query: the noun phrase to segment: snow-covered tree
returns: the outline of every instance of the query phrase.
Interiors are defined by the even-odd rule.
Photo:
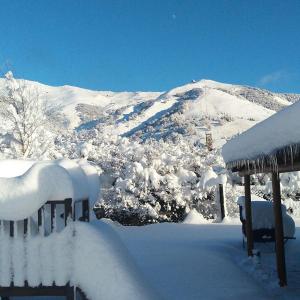
[[[11,151],[13,151],[13,156],[25,158],[38,158],[43,156],[49,149],[53,143],[53,136],[49,129],[54,128],[51,124],[51,117],[56,114],[56,109],[48,105],[46,101],[42,100],[39,90],[23,80],[18,80],[14,78],[13,73],[10,71],[5,74],[5,85],[0,94],[0,113],[2,118],[6,123],[7,132],[5,133],[7,138],[9,137]]]
[[[99,217],[108,217],[128,225],[135,225],[156,222],[170,221],[175,222],[182,221],[189,210],[195,208],[207,219],[216,219],[219,214],[216,195],[217,183],[210,186],[207,182],[211,178],[207,178],[207,170],[213,168],[218,172],[224,169],[224,163],[220,155],[216,150],[208,151],[204,145],[190,141],[177,134],[176,142],[150,139],[144,142],[134,139],[120,137],[103,133],[102,126],[89,130],[76,131],[73,135],[60,136],[56,140],[57,152],[66,157],[75,158],[83,156],[94,162],[102,169],[101,180],[101,195],[95,210]],[[235,195],[228,195],[228,203],[230,216],[238,211],[235,202]]]

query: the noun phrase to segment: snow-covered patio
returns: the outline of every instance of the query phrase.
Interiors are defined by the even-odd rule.
[[[300,221],[297,221],[296,240],[289,241],[286,245],[287,257],[287,272],[289,283],[288,287],[280,288],[277,283],[274,245],[264,246],[260,265],[256,263],[256,258],[247,258],[246,250],[242,248],[241,233],[241,226],[238,220],[225,224],[203,224],[199,225],[185,224],[160,224],[141,227],[114,227],[129,250],[146,279],[164,299],[300,299],[300,259],[298,253],[300,246],[300,236],[299,231]]]
[[[241,233],[241,228],[239,220],[232,220],[224,223],[214,224],[182,224],[168,223],[151,225],[139,227],[124,227],[108,220],[91,222],[95,236],[94,243],[86,236],[86,247],[81,257],[84,261],[89,254],[92,258],[83,270],[81,280],[88,286],[95,284],[93,295],[97,297],[92,299],[144,299],[185,299],[189,300],[198,299],[212,300],[219,299],[242,299],[246,300],[259,299],[299,299],[300,295],[299,283],[300,279],[300,258],[296,255],[300,245],[300,234],[297,230],[297,239],[288,242],[286,246],[287,252],[287,268],[289,283],[288,287],[280,288],[277,283],[275,261],[275,254],[272,246],[263,247],[263,251],[260,265],[253,259],[247,257],[246,250],[242,248]],[[297,229],[300,227],[300,220],[297,220]],[[81,229],[85,234],[89,231],[85,228]],[[94,283],[102,282],[101,286]],[[101,252],[102,259],[98,259]],[[83,249],[79,248],[78,254]]]

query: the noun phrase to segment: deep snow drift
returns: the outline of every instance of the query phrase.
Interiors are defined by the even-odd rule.
[[[99,179],[96,168],[84,161],[72,160],[63,160],[38,162],[17,160],[0,161],[1,175],[6,177],[0,177],[0,220],[22,220],[31,216],[48,201],[55,200],[63,200],[67,198],[71,198],[75,201],[89,198],[92,204],[96,201],[99,190]]]

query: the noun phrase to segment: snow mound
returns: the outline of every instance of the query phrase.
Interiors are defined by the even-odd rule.
[[[202,176],[200,181],[199,183],[200,187],[204,190],[208,189],[211,187],[213,187],[219,184],[219,180],[218,176],[213,170],[211,167],[209,167]]]
[[[251,201],[252,215],[252,224],[254,230],[259,229],[271,229],[275,227],[273,202],[264,200],[264,199],[259,198]],[[282,213],[284,229],[284,235],[288,237],[293,237],[295,233],[295,223],[291,217],[287,213],[286,206],[282,203]],[[237,203],[244,208],[245,198],[244,196],[239,196]],[[246,219],[245,213],[245,209],[242,209],[242,215],[243,219]]]
[[[134,300],[158,299],[150,289],[139,272],[128,251],[113,228],[109,223],[96,221],[90,224],[76,222],[76,240],[74,256],[74,280],[85,292],[89,299],[104,299],[111,300],[115,299]]]
[[[196,209],[192,209],[187,215],[183,222],[185,224],[206,224],[211,223],[211,222],[203,217]]]
[[[40,208],[45,203],[49,200],[59,200],[67,198],[73,198],[73,185],[70,177],[65,169],[55,164],[38,163],[33,165],[30,169],[20,176],[12,178],[0,178],[0,219],[5,220],[21,220],[30,216]]]
[[[5,178],[9,178],[16,177],[22,175],[30,168],[36,163],[36,161],[30,160],[21,160],[8,159],[4,160],[0,160],[0,177]]]
[[[97,200],[99,188],[99,177],[95,168],[86,161],[64,160],[39,162],[15,160],[0,161],[1,176],[7,175],[0,178],[0,220],[21,220],[29,217],[48,201],[55,200],[62,200],[67,198],[71,198],[75,201],[89,198],[93,203]]]

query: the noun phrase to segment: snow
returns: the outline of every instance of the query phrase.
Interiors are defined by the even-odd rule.
[[[251,201],[252,219],[252,223],[253,229],[263,229],[261,228],[272,229],[275,225],[274,216],[273,201],[267,201],[263,199],[253,199]],[[287,214],[286,207],[283,203],[282,205],[282,211],[284,231],[284,236],[289,237],[293,237],[295,233],[295,223],[291,217]],[[237,201],[238,205],[243,206],[242,215],[245,220],[246,219],[244,206],[245,198],[244,196],[240,196]]]
[[[94,223],[75,222],[68,225],[63,231],[53,233],[47,237],[33,236],[9,238],[8,234],[2,231],[0,235],[1,246],[0,251],[0,280],[1,286],[9,286],[12,278],[16,286],[24,286],[24,281],[28,281],[29,286],[34,287],[40,285],[51,286],[54,281],[57,286],[63,286],[69,282],[82,288],[89,299],[98,300],[104,299],[111,300],[115,299],[134,300],[159,299],[154,291],[150,288],[125,247],[109,222],[98,221]]]
[[[138,269],[131,256],[126,248],[113,228],[114,226],[108,222],[101,222],[97,221],[91,224],[76,223],[76,235],[79,236],[75,245],[74,260],[74,280],[85,292],[90,300],[104,299],[111,300],[115,299],[134,300],[159,299],[154,291],[153,292]]]
[[[22,175],[30,168],[31,168],[36,161],[30,160],[26,160],[9,159],[5,160],[0,160],[0,177],[3,178],[9,178],[16,177]]]
[[[65,169],[57,165],[53,164],[42,163],[33,165],[30,169],[20,176],[11,178],[0,178],[0,220],[21,220],[30,216],[34,213],[45,203],[49,200],[55,200],[69,198],[73,198],[73,187],[71,179]]]
[[[93,203],[97,200],[99,189],[99,178],[96,168],[83,160],[76,161],[74,160],[64,160],[39,162],[15,160],[0,161],[1,175],[6,176],[0,178],[0,220],[21,220],[29,217],[48,201],[55,200],[62,200],[67,198],[71,198],[76,201],[89,198]]]
[[[236,118],[249,119],[249,111],[251,111],[251,117],[255,119],[264,119],[270,116],[273,112],[263,107],[253,103],[245,101],[234,96],[229,95],[222,91],[208,89],[203,100],[205,101],[196,101],[191,103],[190,110],[189,114],[193,114],[200,113],[205,114],[210,117],[227,113],[231,118]],[[243,107],[242,110],[239,108]]]
[[[119,134],[126,136],[130,135],[141,128],[146,124],[154,120],[159,118],[165,114],[167,112],[175,105],[177,101],[173,99],[172,99],[168,101],[159,101],[153,102],[153,104],[147,109],[140,114],[138,119],[132,121],[128,123],[121,123],[117,126],[116,131]]]
[[[203,190],[205,190],[211,187],[215,186],[220,183],[219,182],[218,175],[214,172],[212,168],[211,167],[207,169],[202,176],[199,184]]]
[[[136,261],[138,266],[148,282],[160,294],[163,299],[170,300],[185,299],[189,300],[204,299],[215,300],[220,299],[224,300],[241,299],[247,300],[258,299],[271,299],[267,292],[239,266],[239,262],[246,258],[246,251],[242,249],[241,236],[241,226],[218,224],[203,224],[199,225],[183,224],[170,224],[166,223],[139,227],[114,227]]]
[[[112,129],[115,134],[119,134],[123,136],[131,136],[140,130],[147,131],[147,126],[152,126],[157,122],[157,131],[161,131],[161,126],[160,121],[166,120],[168,125],[168,118],[176,113],[180,113],[181,117],[185,119],[186,124],[191,123],[196,118],[208,118],[213,125],[213,120],[217,120],[220,118],[226,118],[231,121],[220,126],[212,125],[211,128],[215,142],[215,146],[220,147],[226,142],[226,139],[249,128],[259,121],[263,120],[273,114],[274,110],[269,109],[258,103],[247,101],[243,98],[231,93],[237,90],[242,90],[244,87],[225,84],[207,80],[201,80],[201,81],[185,85],[171,90],[159,96],[147,107],[142,110],[140,103],[132,109],[135,113],[133,118],[118,118],[117,125]],[[274,95],[274,103],[278,99]],[[202,137],[203,131],[198,133]]]
[[[92,206],[97,200],[99,195],[100,184],[100,180],[98,171],[95,165],[92,165],[92,163],[82,159],[83,160],[78,160],[77,162],[79,166],[83,171],[87,180],[89,200]]]
[[[226,163],[235,162],[243,160],[251,160],[253,161],[263,156],[267,156],[272,155],[276,151],[283,148],[300,143],[300,138],[298,133],[300,129],[299,120],[300,102],[296,102],[296,103],[286,108],[249,129],[242,134],[234,138],[225,144],[222,150],[222,154]],[[291,156],[295,149],[290,148]]]
[[[84,172],[77,163],[76,161],[64,159],[63,160],[59,160],[58,159],[57,164],[62,167],[67,171],[69,175],[72,180],[72,182],[74,193],[74,201],[78,200],[87,199],[89,196],[89,191],[88,182]]]
[[[200,214],[196,209],[192,209],[187,215],[184,220],[183,223],[186,224],[204,224],[211,223]]]
[[[256,299],[275,299],[279,300],[290,299],[299,299],[299,278],[300,262],[298,258],[299,246],[299,233],[296,241],[290,241],[286,246],[288,281],[289,286],[281,290],[277,284],[274,253],[261,248],[261,258],[249,259],[241,241],[241,225],[236,225],[236,220],[224,223],[214,224],[178,224],[166,223],[136,227],[125,227],[106,220],[89,223],[74,222],[63,231],[45,238],[36,236],[26,242],[21,241],[27,250],[14,252],[9,251],[11,243],[16,242],[1,234],[0,261],[0,281],[2,285],[9,286],[12,272],[21,271],[17,276],[19,284],[27,277],[30,286],[37,286],[41,281],[45,284],[53,280],[59,285],[63,285],[69,279],[71,283],[81,287],[89,299],[97,300],[130,299],[134,300],[155,299],[185,299],[189,300],[198,299],[226,300],[239,299],[249,300]],[[22,254],[27,256],[27,265],[22,263]],[[18,262],[10,269],[12,259]]]
[[[49,86],[33,81],[25,80],[26,84],[39,90],[41,97],[50,104],[58,105],[61,109],[60,109],[66,116],[70,123],[69,127],[70,129],[74,128],[80,124],[80,119],[76,112],[76,108],[78,104],[96,105],[108,109],[113,108],[117,109],[123,105],[134,104],[141,101],[155,98],[162,93],[158,92],[123,92],[101,91],[94,91],[76,87],[66,85],[54,87],[55,86]],[[5,83],[3,79],[0,79],[0,90],[4,85]]]
[[[297,222],[296,240],[291,240],[285,244],[287,269],[288,286],[284,288],[279,288],[277,276],[274,244],[263,245],[255,244],[256,249],[260,252],[260,258],[256,257],[252,259],[247,257],[247,251],[243,249],[241,224],[239,220],[232,220],[227,223],[194,225],[188,224],[158,224],[139,227],[114,227],[133,256],[146,279],[153,288],[160,293],[163,299],[169,300],[185,299],[189,300],[204,299],[215,300],[220,299],[225,300],[242,299],[247,300],[258,299],[295,300],[300,298],[299,284],[300,276],[300,268],[299,249],[300,245],[299,220]]]

